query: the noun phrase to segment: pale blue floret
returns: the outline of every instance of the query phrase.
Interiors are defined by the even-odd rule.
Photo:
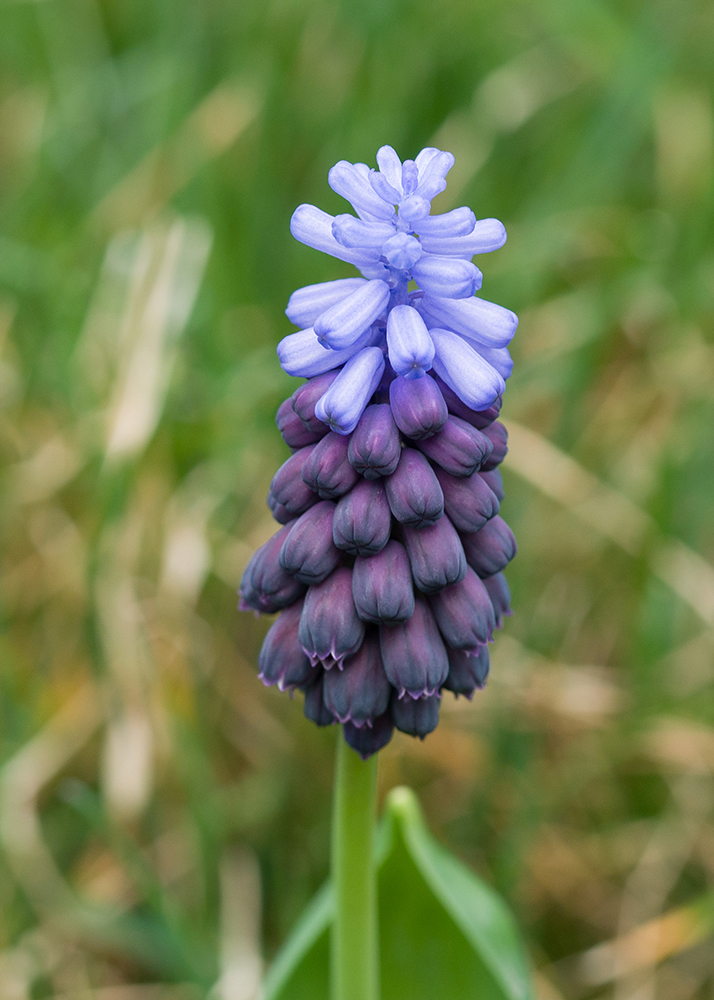
[[[315,406],[315,415],[334,430],[343,435],[350,434],[355,428],[370,398],[378,386],[385,368],[383,352],[378,347],[367,347],[359,352],[347,362],[341,372]]]
[[[502,390],[513,366],[507,348],[518,322],[512,311],[474,296],[482,285],[482,272],[470,262],[473,255],[498,249],[507,239],[503,225],[496,219],[478,220],[466,206],[440,215],[430,215],[431,200],[446,187],[446,177],[454,161],[452,154],[430,147],[402,163],[393,148],[385,145],[377,152],[377,172],[365,164],[340,161],[329,172],[329,185],[351,203],[357,215],[343,214],[333,217],[310,205],[300,205],[291,219],[291,231],[297,240],[356,266],[364,278],[342,279],[301,288],[291,296],[286,312],[293,323],[307,328],[282,340],[277,350],[285,371],[307,378],[346,365],[315,409],[320,418],[344,435],[353,429],[381,378],[385,354],[396,374],[418,379],[432,367],[472,409],[486,408]],[[409,282],[417,284],[417,292],[410,291]]]

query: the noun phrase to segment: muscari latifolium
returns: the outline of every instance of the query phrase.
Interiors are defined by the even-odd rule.
[[[444,189],[454,157],[431,147],[402,163],[391,146],[377,152],[378,171],[342,160],[329,171],[330,187],[350,202],[356,213],[331,216],[311,205],[301,205],[290,220],[293,236],[309,246],[355,265],[361,275],[297,289],[288,301],[287,317],[302,330],[284,337],[277,350],[284,371],[308,380],[278,409],[277,425],[293,453],[272,480],[268,503],[281,528],[253,557],[241,583],[241,608],[280,615],[268,631],[260,656],[260,677],[265,684],[305,692],[304,713],[318,725],[341,723],[346,740],[364,759],[388,744],[394,729],[423,738],[437,726],[443,691],[470,697],[485,683],[489,668],[488,644],[509,608],[509,590],[502,572],[516,551],[514,536],[497,511],[504,494],[498,466],[506,454],[506,429],[496,420],[512,362],[507,348],[518,323],[514,312],[477,296],[483,277],[471,258],[500,248],[507,238],[503,225],[495,219],[477,219],[468,207],[432,216],[431,200]]]

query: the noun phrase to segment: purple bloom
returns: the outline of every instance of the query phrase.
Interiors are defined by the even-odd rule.
[[[399,432],[395,423],[390,406],[386,404],[372,404],[365,409],[349,441],[348,454],[349,460],[353,467],[368,480],[390,475],[395,471],[401,455],[401,442]]]
[[[428,438],[442,429],[448,417],[448,411],[444,397],[434,379],[427,375],[422,378],[410,379],[403,377],[396,378],[390,383],[389,390],[390,406],[397,426],[406,437],[419,440]]]
[[[269,492],[267,499],[267,504],[275,520],[280,524],[285,525],[295,519],[296,515],[292,513],[282,504],[280,504]]]
[[[448,662],[447,653],[434,617],[424,598],[416,598],[414,614],[403,624],[392,627],[381,626],[379,630],[381,651],[386,675],[401,697],[407,695],[415,699],[436,694],[448,675]]]
[[[416,447],[421,451],[433,462],[452,475],[465,478],[484,465],[492,450],[493,446],[489,438],[466,422],[457,417],[450,416],[439,433],[427,439],[416,443]]]
[[[439,719],[440,698],[438,694],[417,699],[405,697],[400,699],[394,691],[391,701],[391,711],[394,724],[398,730],[406,734],[423,739],[437,727]]]
[[[315,416],[315,407],[318,401],[326,392],[338,376],[340,370],[333,370],[311,378],[294,392],[291,398],[292,407],[295,413],[307,429],[319,434],[319,440],[324,436],[328,429],[323,421]]]
[[[333,432],[327,435],[315,446],[302,467],[302,478],[307,487],[324,499],[331,499],[339,497],[348,492],[360,478],[350,463],[348,457],[348,438]]]
[[[457,695],[464,695],[470,700],[476,690],[484,687],[489,673],[490,661],[488,646],[482,644],[474,653],[464,650],[449,648],[449,672],[443,687]]]
[[[458,530],[464,532],[476,532],[492,517],[498,513],[499,505],[498,500],[481,475],[477,472],[466,478],[456,477],[437,467],[436,476],[443,491],[445,512]]]
[[[385,480],[386,492],[392,514],[401,523],[418,527],[425,527],[434,523],[442,516],[444,509],[444,498],[440,484],[430,465],[421,453],[411,448],[404,448],[396,471]]]
[[[352,579],[352,589],[355,606],[359,615],[364,621],[387,625],[395,625],[407,621],[414,612],[414,594],[409,562],[405,549],[397,540],[390,540],[380,553],[366,557],[358,556],[355,561]]]
[[[381,551],[388,542],[391,528],[391,513],[383,482],[365,479],[360,481],[345,495],[338,501],[333,522],[333,539],[337,547],[353,555],[368,556]]]
[[[449,646],[473,652],[481,645],[491,640],[493,630],[496,626],[496,619],[492,602],[484,584],[469,566],[463,580],[447,587],[429,598],[430,606],[442,635]]]
[[[439,376],[434,374],[434,378],[443,395],[448,408],[448,412],[464,420],[481,431],[488,426],[498,417],[502,403],[502,396],[497,396],[490,406],[482,410],[474,410],[467,406],[461,399]]]
[[[324,681],[327,674],[321,667],[317,667],[312,670],[317,677],[304,687],[304,715],[318,726],[322,727],[334,724],[336,720],[331,712],[327,707],[324,700]]]
[[[323,433],[308,430],[295,412],[293,408],[291,399],[287,399],[280,406],[276,415],[276,423],[285,443],[294,450],[316,443],[328,429],[323,425]]]
[[[282,545],[279,555],[279,562],[282,569],[302,583],[308,585],[320,583],[331,573],[340,562],[341,554],[333,542],[333,521],[335,504],[329,501],[319,501],[294,522]]]
[[[500,516],[494,516],[477,532],[462,535],[462,544],[468,563],[481,578],[492,576],[502,571],[514,557],[517,551],[516,540],[510,528]]]
[[[273,477],[270,488],[270,496],[275,503],[281,505],[294,516],[301,514],[319,500],[313,490],[303,481],[303,469],[307,461],[311,456],[316,445],[310,445],[299,450],[288,459],[279,469]],[[269,499],[269,505],[273,508]]]
[[[482,466],[483,471],[490,471],[496,468],[504,459],[508,450],[507,442],[508,438],[507,430],[501,422],[496,421],[482,432],[488,437],[492,445],[492,451]]]
[[[315,412],[317,417],[341,435],[348,435],[354,430],[368,402],[380,383],[385,365],[382,351],[377,347],[366,347],[347,362],[333,383],[316,405]]]
[[[364,761],[388,744],[392,737],[394,728],[391,715],[388,711],[373,721],[372,726],[366,726],[358,727],[349,722],[343,725],[344,737],[349,746],[357,752]]]
[[[259,677],[266,686],[277,685],[281,691],[303,685],[309,682],[314,672],[309,660],[298,642],[298,632],[303,606],[303,601],[297,601],[281,613],[268,631],[259,656]]]
[[[392,688],[387,679],[382,662],[378,637],[376,631],[367,634],[359,650],[344,661],[342,670],[331,670],[326,673],[324,684],[324,701],[330,712],[342,723],[351,722],[355,727],[372,726],[375,719],[387,712]]]
[[[365,634],[365,625],[358,616],[352,596],[352,571],[345,567],[337,568],[322,584],[310,587],[304,601],[299,627],[298,639],[301,647],[313,663],[321,661],[328,670],[335,664],[341,668],[343,659],[359,650]]]
[[[499,502],[502,502],[505,497],[502,477],[499,469],[497,468],[486,472],[480,471],[478,474],[481,478],[488,486],[494,494]]]
[[[424,593],[435,593],[447,586],[463,579],[466,573],[467,565],[463,547],[456,531],[448,517],[444,516],[433,525],[419,529],[405,526],[402,533],[415,585]]]
[[[486,578],[483,582],[491,600],[496,618],[496,627],[501,629],[503,622],[503,617],[512,614],[510,603],[511,598],[510,589],[503,573],[498,573],[493,576]]]
[[[306,587],[285,571],[279,563],[279,555],[282,547],[296,522],[293,521],[282,528],[254,553],[244,572],[240,587],[240,610],[253,610],[259,613],[274,613],[292,604],[304,594]]]

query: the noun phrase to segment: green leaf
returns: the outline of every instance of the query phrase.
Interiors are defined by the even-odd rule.
[[[395,788],[389,795],[377,842],[382,1000],[532,1000],[533,993],[526,955],[513,917],[499,896],[439,844],[427,830],[416,796],[407,788]],[[270,969],[264,985],[264,1000],[321,1000],[328,996],[329,931],[334,904],[328,882],[311,901]]]
[[[474,997],[480,1000],[531,1000],[533,993],[527,959],[515,921],[500,897],[433,838],[426,826],[415,794],[407,788],[396,788],[388,796],[385,819],[393,827],[393,845],[379,876],[383,1000],[426,1000],[435,996],[450,1000]]]

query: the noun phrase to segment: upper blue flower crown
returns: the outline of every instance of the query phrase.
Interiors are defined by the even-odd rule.
[[[356,266],[364,278],[348,278],[307,286],[292,293],[285,314],[302,331],[286,336],[277,347],[280,363],[288,374],[309,378],[345,366],[314,408],[317,417],[343,436],[351,433],[386,372],[418,379],[431,369],[473,410],[487,409],[504,390],[513,365],[507,347],[519,322],[512,311],[474,295],[481,287],[482,273],[470,260],[476,254],[494,251],[506,243],[505,227],[496,219],[478,220],[467,206],[439,215],[430,215],[431,200],[446,187],[446,176],[455,161],[453,155],[428,146],[413,160],[401,161],[392,147],[384,146],[377,152],[378,171],[362,163],[338,162],[328,173],[329,186],[351,203],[358,217],[346,214],[333,217],[311,205],[300,205],[293,214],[290,231],[297,240]]]

